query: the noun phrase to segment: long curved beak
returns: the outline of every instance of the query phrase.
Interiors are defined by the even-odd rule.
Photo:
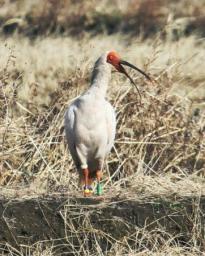
[[[129,63],[129,62],[122,60],[120,60],[119,65],[118,71],[121,73],[125,74],[130,81],[135,87],[141,99],[141,95],[139,90],[137,86],[133,80],[129,75],[125,69],[122,65],[124,65],[136,70],[137,71],[141,73],[143,75],[151,82],[153,82],[151,78],[143,71],[132,64]]]
[[[136,70],[137,71],[143,75],[150,81],[152,82],[152,79],[148,76],[150,75],[148,75],[143,71],[132,64],[129,63],[129,62],[122,60],[120,60],[120,65],[124,65]],[[121,66],[123,68],[122,71],[123,69],[122,73],[124,73],[130,80],[130,78],[124,68]],[[132,78],[131,80],[133,81]]]

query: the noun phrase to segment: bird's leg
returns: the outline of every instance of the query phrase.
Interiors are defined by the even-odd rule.
[[[102,171],[101,170],[97,170],[96,172],[97,184],[97,195],[101,195],[102,193],[102,184],[100,182],[102,178]]]
[[[91,182],[90,184],[89,172],[88,168],[84,168],[86,169],[83,169],[84,181],[84,196],[87,196],[91,194],[92,192],[92,190],[90,188]]]
[[[92,186],[93,180],[92,176],[91,178],[89,174],[88,183],[88,188],[90,191],[90,193],[94,193],[93,192]]]
[[[89,172],[88,168],[84,168],[86,169],[83,169],[84,183],[84,195],[87,196],[85,195],[89,194],[88,184],[88,180]]]

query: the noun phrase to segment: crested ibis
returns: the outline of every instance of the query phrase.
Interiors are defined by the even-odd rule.
[[[102,195],[102,186],[101,182],[102,174],[103,161],[110,151],[113,145],[116,131],[116,120],[114,108],[112,106],[105,98],[107,89],[111,75],[111,64],[119,72],[125,74],[134,85],[134,82],[123,66],[127,66],[138,71],[151,81],[151,78],[144,72],[140,69],[126,61],[121,59],[118,53],[111,51],[105,53],[96,60],[92,73],[90,87],[80,96],[71,103],[66,112],[65,117],[65,131],[69,149],[74,162],[79,173],[79,177],[84,186],[83,192],[85,197],[92,193],[92,183],[95,178],[97,179],[97,195]]]

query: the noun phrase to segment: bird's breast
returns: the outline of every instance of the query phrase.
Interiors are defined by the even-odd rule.
[[[86,144],[91,142],[89,141],[95,141],[95,143],[97,143],[102,140],[102,136],[106,136],[107,124],[106,112],[105,108],[105,104],[103,101],[99,101],[95,100],[91,101],[87,100],[88,101],[82,101],[79,105],[77,109],[75,114],[76,118],[75,127],[76,134],[79,140]]]

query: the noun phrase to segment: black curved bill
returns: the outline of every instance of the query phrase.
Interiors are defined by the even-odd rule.
[[[152,82],[152,79],[148,76],[150,75],[148,75],[143,71],[132,64],[129,63],[129,62],[122,60],[120,60],[120,64],[123,65],[125,65],[133,69],[134,69],[143,75],[150,81]],[[126,71],[126,77],[128,75]],[[124,74],[124,69],[123,72]],[[130,77],[129,78],[130,80]]]

